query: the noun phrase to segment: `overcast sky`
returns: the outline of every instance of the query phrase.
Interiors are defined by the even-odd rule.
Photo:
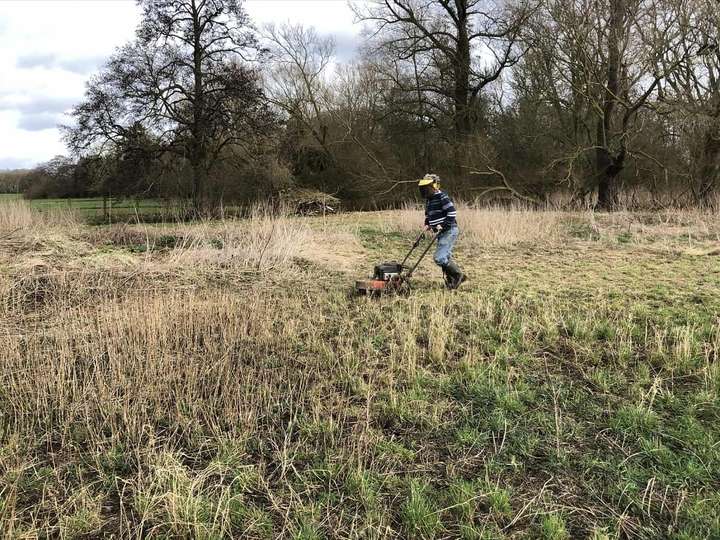
[[[0,169],[28,167],[66,152],[56,125],[65,122],[64,113],[82,98],[86,80],[118,46],[132,39],[140,14],[134,0],[0,0]],[[270,22],[282,23],[288,21],[314,27],[321,33],[335,35],[339,55],[346,58],[351,55],[360,30],[359,25],[353,25],[353,15],[345,0],[247,0],[244,5],[257,26]]]

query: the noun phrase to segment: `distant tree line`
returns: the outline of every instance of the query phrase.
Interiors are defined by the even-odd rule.
[[[339,63],[333,40],[299,25],[253,27],[239,0],[141,0],[142,18],[135,40],[121,48],[88,83],[85,98],[72,112],[73,121],[63,129],[72,157],[58,157],[22,176],[22,192],[31,197],[96,195],[185,199],[199,212],[224,203],[264,199],[293,188],[318,190],[338,197],[349,207],[372,207],[402,201],[415,192],[411,180],[429,171],[437,172],[458,197],[483,200],[514,199],[537,204],[560,199],[566,204],[612,210],[624,205],[716,205],[720,183],[720,13],[716,0],[375,0],[354,4],[355,15],[366,24],[366,38],[351,62]]]
[[[0,171],[0,193],[6,193],[17,194],[22,192],[24,187],[24,180],[30,171],[25,169],[16,169],[14,170],[4,170]]]

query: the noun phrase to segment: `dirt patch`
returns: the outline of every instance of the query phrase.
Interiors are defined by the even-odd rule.
[[[311,242],[299,247],[301,257],[334,270],[339,270],[349,272],[356,272],[369,255],[356,236],[348,232],[329,233],[317,232]]]

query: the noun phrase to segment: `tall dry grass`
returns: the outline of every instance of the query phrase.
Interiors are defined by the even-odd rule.
[[[500,246],[529,242],[556,240],[562,232],[562,220],[564,213],[551,210],[536,210],[520,207],[511,209],[478,207],[470,204],[460,202],[456,204],[458,215],[458,221],[464,239],[473,245]],[[388,227],[403,231],[419,231],[423,223],[423,213],[420,207],[407,206],[399,210],[387,212],[385,218]]]
[[[15,200],[0,202],[0,264],[3,270],[0,274],[0,331],[8,322],[1,316],[14,312],[22,306],[44,297],[49,293],[48,284],[56,278],[61,280],[68,278],[63,271],[57,272],[54,267],[64,267],[69,261],[74,260],[87,253],[89,247],[79,238],[82,227],[80,219],[76,213],[68,209],[60,209],[41,212],[31,207],[26,201]]]
[[[310,222],[264,206],[256,206],[245,219],[169,223],[154,225],[140,223],[90,227],[81,226],[75,215],[61,212],[47,215],[32,209],[25,202],[8,204],[7,212],[2,213],[5,236],[0,235],[0,260],[6,260],[7,271],[0,275],[0,313],[29,312],[46,314],[60,308],[55,300],[64,299],[69,306],[110,298],[140,288],[151,293],[176,288],[198,288],[221,277],[229,284],[259,287],[269,287],[303,279],[303,261],[312,264],[332,264],[334,268],[347,268],[349,263],[362,249],[357,239],[345,231],[312,226]]]
[[[44,260],[77,256],[86,251],[84,244],[79,238],[81,223],[78,214],[69,209],[55,209],[41,212],[33,208],[24,200],[0,201],[0,261],[4,259],[14,264],[33,257],[44,265]]]
[[[256,211],[247,219],[184,225],[177,228],[177,233],[181,240],[170,253],[168,261],[172,264],[185,265],[220,264],[271,270],[287,265],[301,255],[303,246],[316,241],[312,231],[307,225],[285,216],[263,211]]]
[[[71,209],[51,209],[41,212],[32,208],[28,201],[18,200],[0,202],[0,235],[9,235],[16,232],[21,232],[25,234],[38,230],[46,230],[50,228],[74,229],[79,225],[80,221],[77,213]]]
[[[0,454],[0,492],[8,502],[0,516],[0,526],[6,535],[21,535],[28,530],[39,536],[96,536],[109,519],[105,509],[112,504],[112,528],[124,538],[144,538],[148,536],[268,538],[263,525],[281,507],[298,503],[279,494],[297,482],[299,447],[319,453],[328,444],[338,449],[337,459],[356,466],[363,461],[373,438],[370,426],[357,423],[345,385],[377,370],[386,361],[356,327],[341,326],[334,330],[330,321],[348,317],[347,307],[322,295],[276,291],[213,291],[146,292],[129,290],[116,300],[78,305],[56,296],[55,316],[34,332],[5,335],[3,352],[0,439],[16,441],[14,451]],[[415,331],[420,321],[413,320],[403,341],[414,350],[395,346],[390,360],[397,375],[408,369],[408,354],[418,355]],[[275,536],[293,537],[292,520],[279,524],[275,516]],[[82,460],[91,480],[70,476],[77,460]],[[45,464],[56,456],[61,461],[49,469]],[[439,342],[433,350],[441,355]]]
[[[302,219],[282,209],[271,208],[266,205],[256,205],[243,219],[231,218],[190,222],[166,223],[158,225],[121,224],[95,230],[88,237],[93,244],[130,248],[150,258],[154,267],[162,266],[168,268],[230,268],[263,270],[269,272],[286,271],[291,270],[292,263],[302,259],[314,262],[330,262],[338,252],[351,257],[353,249],[358,253],[362,248],[355,237],[346,231]]]

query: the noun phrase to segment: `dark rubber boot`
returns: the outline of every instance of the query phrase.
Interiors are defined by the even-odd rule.
[[[443,272],[444,281],[445,287],[449,289],[452,288],[453,278],[448,269],[448,265],[442,265],[441,268]]]
[[[467,278],[458,265],[452,260],[445,268],[447,273],[450,277],[448,288],[451,289],[457,289]]]

